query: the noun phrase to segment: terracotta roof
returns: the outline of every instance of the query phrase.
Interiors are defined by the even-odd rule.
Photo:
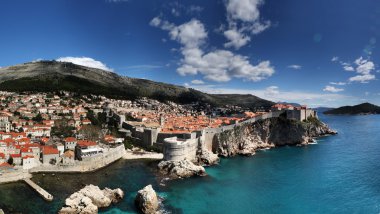
[[[13,166],[6,162],[3,163],[2,164],[1,162],[0,167],[5,168],[13,168]]]
[[[60,154],[59,153],[58,149],[57,149],[52,146],[43,146],[42,149],[44,155],[56,154]]]
[[[26,155],[28,156],[24,156],[23,159],[34,158],[34,156]]]
[[[21,154],[11,154],[9,155],[13,158],[17,158],[21,157]]]
[[[65,157],[71,158],[75,156],[74,152],[70,150],[66,151],[63,155]]]
[[[66,139],[65,137],[65,142],[74,142],[78,140],[74,137],[67,137]]]
[[[87,140],[80,140],[76,143],[80,146],[85,147],[92,146],[96,146],[97,144],[96,142]]]

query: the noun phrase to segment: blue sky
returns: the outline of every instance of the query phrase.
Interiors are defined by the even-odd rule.
[[[313,0],[308,1],[302,0],[184,0],[180,1],[138,0],[4,0],[0,2],[0,66],[4,67],[30,61],[44,59],[56,59],[111,70],[123,75],[182,85],[213,93],[249,93],[275,101],[296,102],[313,106],[334,106],[358,104],[367,101],[380,105],[379,63],[380,59],[377,44],[380,40],[380,2],[373,0]]]

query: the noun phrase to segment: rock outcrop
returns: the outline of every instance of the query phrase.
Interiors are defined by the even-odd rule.
[[[201,147],[197,152],[197,156],[198,164],[204,166],[208,166],[213,165],[219,163],[219,159],[220,160],[217,154],[215,154],[212,152],[206,149]]]
[[[256,150],[261,149],[269,148],[277,146],[292,145],[305,145],[313,141],[314,138],[330,134],[336,134],[336,132],[332,130],[325,124],[315,118],[310,121],[306,121],[302,122],[293,120],[288,120],[279,116],[279,118],[272,118],[258,121],[254,123],[237,126],[232,130],[228,130],[215,135],[213,139],[213,151],[214,151],[221,156],[227,157],[237,155],[254,155]]]
[[[143,188],[144,189],[139,190],[135,198],[135,205],[139,211],[145,214],[158,214],[159,201],[158,197],[156,193],[152,187],[152,185],[149,185]]]
[[[158,165],[159,170],[162,174],[167,175],[172,178],[184,178],[193,176],[198,175],[198,176],[202,176],[207,175],[203,166],[198,166],[188,160],[182,160],[180,161],[161,161]]]
[[[120,189],[116,189],[112,190],[113,189],[106,188],[102,190],[97,186],[92,185],[88,185],[71,195],[65,201],[65,206],[58,212],[61,214],[87,214],[98,213],[98,208],[111,206],[111,203],[116,203],[120,201],[124,196],[124,192]]]

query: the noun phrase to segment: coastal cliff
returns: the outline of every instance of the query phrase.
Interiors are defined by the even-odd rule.
[[[224,157],[228,157],[238,155],[254,155],[256,150],[261,149],[270,148],[278,146],[291,145],[305,145],[311,142],[313,142],[314,138],[331,134],[336,134],[336,132],[330,129],[327,125],[315,118],[311,118],[305,121],[288,120],[283,117],[276,118],[272,118],[258,121],[254,123],[237,126],[233,129],[222,132],[215,135],[212,143],[213,151],[219,155]]]

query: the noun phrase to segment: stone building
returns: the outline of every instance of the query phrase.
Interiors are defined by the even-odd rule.
[[[73,137],[67,137],[64,141],[64,149],[67,150],[75,150],[75,148],[77,144],[77,139]]]
[[[53,147],[54,146],[43,146],[42,150],[42,154],[43,164],[54,164],[58,161],[59,157],[59,153],[58,149]]]
[[[62,164],[65,165],[74,165],[75,163],[75,155],[74,151],[69,150],[65,152],[62,157]]]

